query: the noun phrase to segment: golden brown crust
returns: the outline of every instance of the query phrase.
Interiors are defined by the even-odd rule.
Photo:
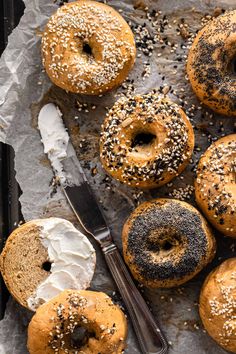
[[[135,209],[126,222],[123,228],[122,237],[124,258],[132,273],[135,279],[142,283],[146,286],[155,288],[162,287],[173,287],[184,283],[193,277],[205,267],[214,257],[216,246],[214,237],[207,223],[200,213],[192,206],[184,202],[172,199],[165,199],[161,198],[143,203]]]
[[[154,188],[166,184],[185,169],[191,157],[194,145],[194,135],[192,126],[184,112],[179,106],[168,99],[159,97],[157,94],[150,93],[145,95],[138,95],[128,99],[121,99],[115,103],[104,122],[102,129],[100,144],[100,156],[103,166],[111,176],[132,187],[145,188]],[[142,144],[142,139],[149,139],[146,144]]]
[[[1,254],[0,261],[1,274],[2,274],[4,281],[9,291],[16,300],[24,307],[28,308],[27,300],[34,294],[38,285],[48,277],[48,272],[42,268],[42,264],[48,260],[48,253],[39,238],[40,227],[35,224],[34,221],[30,221],[21,226],[12,232],[12,233],[8,238],[4,248]]]
[[[225,349],[236,354],[236,278],[236,258],[232,258],[225,261],[208,275],[203,285],[200,296],[200,303],[199,312],[204,326],[210,336],[221,346]]]
[[[43,305],[37,310],[30,323],[28,329],[28,342],[27,344],[30,354],[52,354],[56,353],[83,354],[119,354],[124,350],[127,333],[127,322],[125,316],[119,307],[113,304],[110,298],[105,294],[100,292],[65,290],[53,299]],[[81,327],[87,330],[88,340],[81,344],[80,348],[73,348],[71,339],[71,335],[77,327]]]
[[[232,134],[224,137],[213,143],[202,156],[198,164],[197,175],[195,182],[195,193],[196,201],[209,221],[211,222],[214,227],[227,236],[236,237],[236,154],[236,134]]]
[[[187,71],[193,90],[201,101],[215,111],[222,114],[236,116],[236,84],[235,61],[236,25],[236,10],[226,13],[210,21],[198,34],[195,39],[189,52],[187,63]]]
[[[110,90],[118,86],[125,80],[134,64],[136,52],[134,37],[132,32],[129,26],[119,13],[109,6],[105,4],[89,0],[81,0],[74,2],[65,4],[50,18],[42,38],[42,51],[43,61],[46,71],[52,82],[64,89],[72,92],[91,95],[98,95]]]

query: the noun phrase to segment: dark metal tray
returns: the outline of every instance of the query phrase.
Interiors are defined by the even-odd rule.
[[[0,251],[1,251],[8,236],[13,229],[17,226],[18,222],[22,219],[19,202],[20,190],[15,178],[14,161],[14,152],[12,147],[6,144],[0,143]],[[1,55],[7,44],[8,36],[18,23],[21,16],[23,14],[24,6],[22,0],[0,0],[0,53]],[[8,293],[1,276],[0,279],[0,319],[3,318],[7,300],[8,298]]]

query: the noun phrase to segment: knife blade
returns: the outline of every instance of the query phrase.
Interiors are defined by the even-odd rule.
[[[91,188],[67,133],[60,112],[54,104],[50,103],[42,108],[38,117],[38,124],[44,146],[44,150],[47,154],[51,163],[54,172],[61,182],[61,186],[71,207],[84,229],[98,241],[104,254],[109,269],[120,292],[128,311],[143,354],[166,354],[168,349],[167,341],[159,326],[153,317],[149,309],[141,295],[137,289],[113,240],[109,228],[106,223],[104,216]]]
[[[73,184],[71,178],[69,181],[67,180],[62,184],[63,190],[67,199],[73,210],[83,227],[88,233],[96,238],[100,243],[104,242],[98,237],[102,230],[106,230],[109,232],[107,225],[101,210],[87,180],[86,176],[83,171],[77,157],[73,156],[62,161],[64,171],[72,171],[73,179]],[[71,144],[69,141],[69,148],[71,148]]]

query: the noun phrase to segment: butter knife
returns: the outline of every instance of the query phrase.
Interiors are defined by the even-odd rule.
[[[142,353],[147,354],[165,354],[168,350],[168,346],[165,337],[140,293],[137,289],[117,248],[113,241],[109,228],[106,223],[104,216],[97,202],[76,154],[64,125],[60,112],[54,104],[50,103],[41,109],[38,118],[38,124],[44,146],[44,151],[48,156],[55,174],[60,180],[60,184],[71,207],[82,226],[86,232],[95,238],[100,245],[108,266],[129,313]]]

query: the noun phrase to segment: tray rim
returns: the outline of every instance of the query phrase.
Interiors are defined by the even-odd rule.
[[[0,142],[0,236],[0,252],[1,252],[8,236],[17,225],[22,218],[19,199],[21,193],[20,188],[15,178],[14,159],[15,156],[13,148],[9,145]],[[6,47],[8,42],[8,37],[19,21],[23,13],[24,5],[22,1],[18,2],[18,7],[14,4],[14,0],[2,0],[0,4],[0,24],[1,28],[0,35],[0,44],[1,42],[0,55],[1,55]],[[7,302],[9,297],[9,294],[2,278],[0,275],[0,320],[3,319]]]

